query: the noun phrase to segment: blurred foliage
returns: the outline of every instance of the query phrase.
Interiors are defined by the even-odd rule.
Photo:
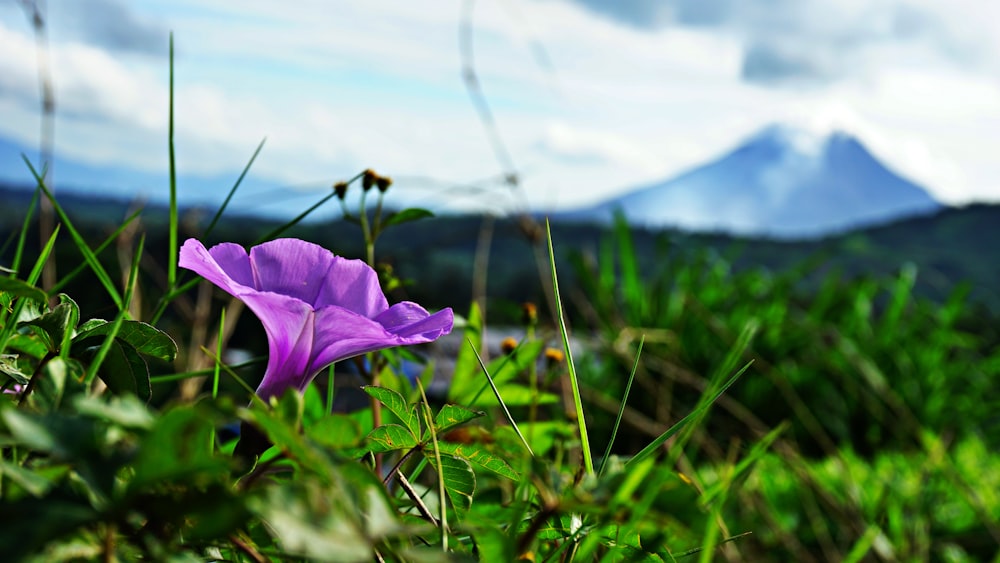
[[[625,452],[643,442],[650,431],[683,415],[706,389],[705,375],[721,363],[748,322],[761,327],[744,357],[755,362],[741,383],[720,400],[718,410],[697,429],[697,451],[688,460],[708,483],[719,478],[712,465],[725,459],[732,439],[750,440],[785,420],[792,423],[775,450],[737,492],[729,524],[758,531],[741,545],[741,554],[753,560],[842,560],[854,549],[883,560],[979,560],[995,557],[1000,536],[1000,505],[989,484],[1000,461],[1000,389],[996,385],[1000,360],[995,318],[967,306],[967,288],[959,286],[943,304],[913,294],[919,272],[911,263],[893,276],[847,278],[827,273],[813,292],[799,283],[823,265],[806,263],[780,273],[757,268],[738,271],[714,252],[666,246],[655,257],[636,254],[628,227],[620,222],[615,233],[604,240],[597,256],[579,253],[574,260],[589,318],[597,332],[592,341],[595,352],[584,365],[594,404],[614,405],[625,386],[621,373],[630,367],[640,336],[646,336],[635,380],[642,392],[629,402],[634,430],[618,440]],[[596,428],[609,428],[613,409],[591,417]],[[638,272],[642,259],[656,264],[656,272],[646,277]]]

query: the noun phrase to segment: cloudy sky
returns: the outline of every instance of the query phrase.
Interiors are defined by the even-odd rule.
[[[45,5],[57,108],[56,155],[91,164],[162,173],[167,164],[168,35],[175,33],[177,160],[184,175],[238,173],[262,138],[268,139],[252,175],[277,185],[319,190],[368,166],[395,177],[402,196],[446,198],[454,207],[476,206],[494,209],[570,207],[589,203],[637,185],[666,178],[718,155],[770,122],[790,122],[822,133],[836,127],[856,135],[883,161],[949,203],[1000,199],[1000,38],[992,22],[1000,21],[1000,3],[974,0],[428,0],[423,2],[320,0],[46,0]],[[0,0],[0,135],[31,147],[39,139],[37,48],[22,0]],[[499,181],[511,165],[498,158],[463,84],[459,29],[470,8],[476,71],[510,160],[523,182],[515,193]]]

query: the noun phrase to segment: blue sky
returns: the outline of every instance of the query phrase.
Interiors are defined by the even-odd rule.
[[[240,170],[262,137],[268,142],[252,173],[259,181],[317,191],[368,166],[397,178],[400,198],[445,198],[452,207],[507,211],[527,205],[537,209],[583,205],[638,185],[665,178],[717,155],[770,122],[790,122],[821,133],[837,127],[856,135],[882,160],[949,203],[1000,199],[1000,41],[990,23],[1000,20],[1000,5],[973,0],[478,0],[472,4],[476,68],[522,182],[522,193],[512,193],[495,179],[503,173],[462,83],[458,40],[459,22],[466,0],[430,0],[426,2],[307,0],[289,3],[260,0],[46,0],[57,111],[56,154],[98,166],[121,166],[154,173],[166,171],[168,32],[176,37],[177,159],[183,173],[208,176]],[[19,0],[0,0],[0,134],[28,145],[36,144],[39,126],[36,51],[31,28]]]

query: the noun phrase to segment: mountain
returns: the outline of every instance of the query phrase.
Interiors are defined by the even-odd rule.
[[[892,172],[870,154],[861,142],[849,134],[837,132],[824,136],[782,125],[772,125],[762,130],[722,157],[668,180],[649,185],[597,205],[552,215],[557,220],[608,222],[620,208],[633,226],[674,227],[697,231],[722,231],[735,234],[772,236],[784,238],[815,237],[939,210],[942,206],[921,187]]]

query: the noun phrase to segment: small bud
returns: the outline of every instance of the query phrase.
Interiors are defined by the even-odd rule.
[[[333,188],[337,196],[340,200],[344,200],[345,198],[348,187],[347,183],[343,181],[340,181],[334,184]]]
[[[517,347],[518,342],[515,338],[511,337],[507,337],[502,340],[500,347],[503,353],[508,355],[512,354]]]
[[[538,321],[537,310],[537,306],[531,302],[526,302],[522,304],[522,323],[527,326],[536,326]]]
[[[553,348],[545,348],[544,356],[549,367],[552,367],[559,364],[563,362],[565,358],[563,352],[557,349]]]
[[[376,185],[379,191],[383,193],[387,191],[387,190],[392,184],[392,179],[388,177],[380,176],[376,180]]]
[[[362,186],[364,191],[369,191],[375,184],[379,176],[371,169],[366,169],[363,173],[362,182]]]

